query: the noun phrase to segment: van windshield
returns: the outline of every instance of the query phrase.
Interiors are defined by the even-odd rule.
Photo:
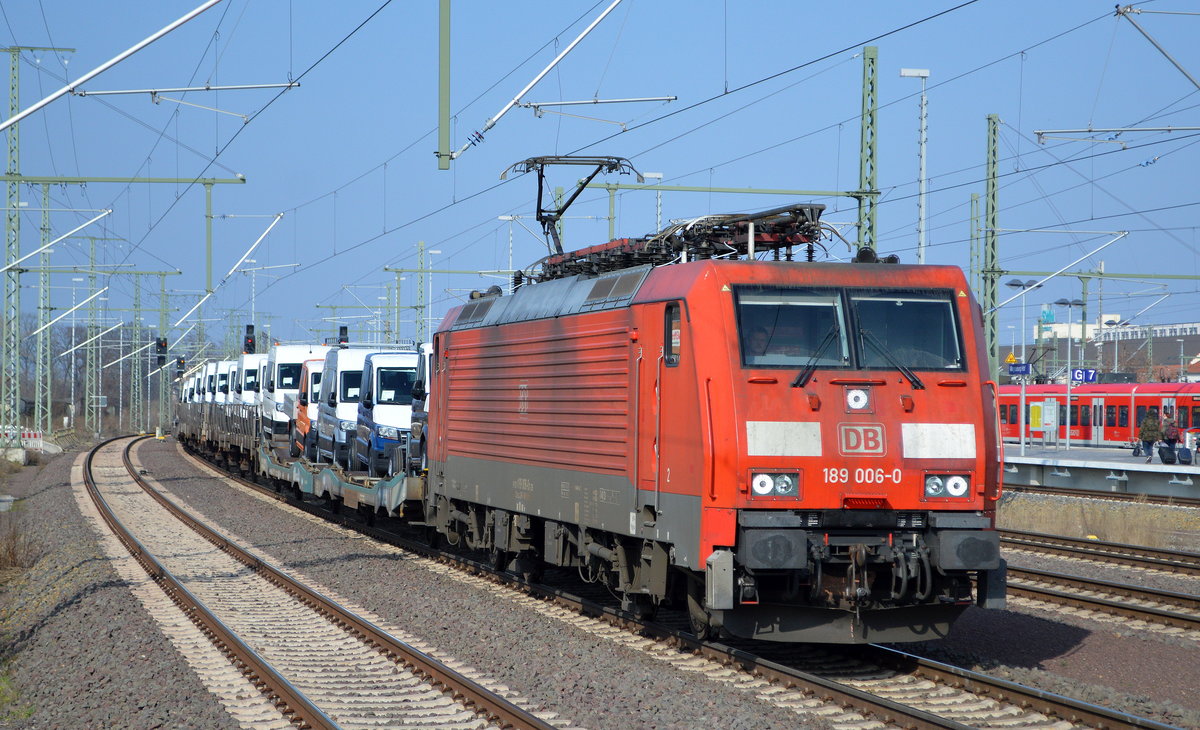
[[[279,375],[276,387],[295,390],[299,388],[299,380],[302,364],[300,363],[287,363],[278,365],[278,371]]]
[[[350,403],[359,401],[362,375],[362,371],[348,371],[341,374],[341,387],[339,395],[340,402]]]
[[[383,367],[378,369],[378,382],[376,402],[380,404],[410,404],[412,399],[411,390],[417,372],[412,368]]]

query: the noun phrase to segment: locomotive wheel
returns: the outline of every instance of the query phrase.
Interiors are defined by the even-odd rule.
[[[687,601],[690,626],[693,634],[701,641],[711,638],[713,634],[708,612],[704,608],[697,587],[702,591],[702,586],[690,587],[688,591]]]
[[[515,570],[521,579],[528,583],[534,583],[538,582],[542,579],[544,571],[544,567],[541,561],[534,557],[524,554],[520,554],[515,560]]]
[[[489,563],[494,570],[501,571],[505,571],[511,559],[511,554],[498,548],[492,548],[489,553]]]
[[[626,593],[622,595],[622,610],[632,614],[636,619],[646,621],[653,620],[657,612],[657,605],[654,604],[650,596],[644,594]]]

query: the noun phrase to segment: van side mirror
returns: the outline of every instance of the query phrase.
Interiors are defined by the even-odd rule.
[[[373,401],[368,394],[367,396],[362,397],[361,402],[365,409],[369,410],[373,408]]]
[[[308,398],[306,394],[302,392],[298,397],[298,403],[301,405],[308,405]]]
[[[270,393],[274,393],[275,389],[273,379],[272,381],[268,381],[266,388],[267,392]]]
[[[423,380],[415,380],[411,388],[411,395],[414,400],[424,400],[426,396],[425,388]]]

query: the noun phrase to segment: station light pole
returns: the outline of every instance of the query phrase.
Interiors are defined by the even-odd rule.
[[[1025,344],[1026,338],[1025,325],[1026,321],[1025,316],[1026,292],[1032,288],[1039,288],[1043,285],[1034,279],[1025,280],[1013,279],[1006,282],[1006,286],[1016,289],[1020,289],[1021,309],[1021,363],[1027,363]],[[1022,376],[1019,403],[1019,414],[1018,419],[1020,434],[1020,455],[1024,457],[1027,437],[1026,394],[1026,387],[1029,375]]]
[[[1066,388],[1066,413],[1065,444],[1064,449],[1069,451],[1070,447],[1072,423],[1071,413],[1072,375],[1071,360],[1073,325],[1073,308],[1077,306],[1084,306],[1084,302],[1078,299],[1069,300],[1062,298],[1054,303],[1059,306],[1066,306],[1068,310],[1067,333],[1067,360],[1066,373],[1067,377]]]
[[[654,230],[656,233],[662,230],[662,189],[656,190],[656,226]],[[643,174],[643,178],[647,180],[655,180],[661,182],[663,176],[663,172],[648,172]]]
[[[1183,344],[1185,340],[1181,339],[1176,340],[1179,344],[1179,373],[1178,382],[1184,382],[1185,375],[1184,356]]]

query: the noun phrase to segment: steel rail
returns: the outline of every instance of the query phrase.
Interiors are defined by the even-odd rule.
[[[759,656],[752,652],[711,641],[701,642],[687,632],[662,624],[640,620],[631,615],[553,587],[530,584],[463,555],[443,552],[426,544],[351,519],[345,514],[334,514],[314,504],[289,500],[288,491],[278,492],[272,488],[221,470],[198,454],[183,451],[198,464],[261,493],[381,541],[485,576],[583,614],[650,637],[667,641],[693,653],[745,671],[785,687],[802,689],[828,702],[842,704],[899,727],[927,729],[956,729],[971,727]],[[1016,705],[1072,722],[1105,729],[1175,730],[1170,725],[946,664],[877,645],[868,645],[873,660],[896,671],[909,673],[1005,703]]]
[[[1090,559],[1130,566],[1181,573],[1200,575],[1200,554],[1196,553],[1110,542],[1015,530],[998,530],[1002,543],[1017,549],[1026,548],[1043,553]]]
[[[503,697],[497,695],[439,661],[392,635],[382,628],[346,609],[331,599],[297,581],[281,570],[232,543],[206,526],[154,489],[139,475],[129,459],[126,451],[126,466],[135,481],[173,514],[207,540],[272,583],[320,613],[335,624],[346,628],[347,632],[414,672],[443,687],[465,705],[471,706],[494,722],[506,727],[536,730],[554,730],[554,726]]]
[[[1004,488],[1006,492],[1019,492],[1057,496],[1066,496],[1125,502],[1175,506],[1193,508],[1200,507],[1200,498],[1181,497],[1164,495],[1138,494],[1119,492],[1105,492],[1093,490],[1025,485],[1012,485],[1005,483]]]
[[[1108,613],[1191,630],[1200,630],[1200,596],[1163,591],[1063,574],[1008,566],[1008,593],[1060,604],[1077,606]],[[1113,598],[1152,602],[1188,611],[1184,613],[1163,608],[1131,605]],[[1110,598],[1087,596],[1072,591],[1105,592]],[[1020,583],[1022,579],[1056,586],[1049,588]]]
[[[117,518],[97,488],[92,472],[92,462],[101,449],[128,436],[118,436],[102,442],[88,453],[84,466],[84,480],[89,495],[106,523],[129,552],[180,609],[261,693],[267,696],[290,722],[300,728],[322,728],[333,730],[339,727],[335,721],[318,708],[306,697],[214,615],[147,550]],[[133,475],[128,454],[134,444],[151,436],[131,438],[123,453],[123,461]]]

